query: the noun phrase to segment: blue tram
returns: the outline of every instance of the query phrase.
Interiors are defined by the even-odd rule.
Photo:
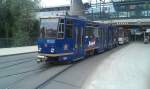
[[[86,19],[81,19],[70,17],[57,17],[55,18],[41,18],[40,34],[40,38],[38,40],[38,57],[37,61],[42,62],[40,61],[53,62],[71,62],[76,61],[82,59],[87,56],[93,55],[96,53],[100,53],[105,51],[106,50],[111,49],[117,46],[118,46],[118,31],[117,27],[114,26],[109,24],[102,24],[85,20]]]

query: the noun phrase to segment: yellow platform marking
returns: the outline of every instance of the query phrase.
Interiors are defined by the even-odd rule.
[[[56,57],[61,56],[72,55],[74,53],[64,53],[60,54],[38,54],[42,56],[43,56]]]

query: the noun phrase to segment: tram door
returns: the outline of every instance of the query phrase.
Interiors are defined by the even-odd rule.
[[[100,44],[100,49],[103,50],[104,42],[103,43],[104,39],[103,35],[104,37],[103,30],[101,27],[99,30],[99,32]]]
[[[84,52],[83,49],[83,27],[79,25],[77,25],[76,28],[75,32],[76,34],[76,42],[75,43],[76,55],[78,58],[83,56]]]

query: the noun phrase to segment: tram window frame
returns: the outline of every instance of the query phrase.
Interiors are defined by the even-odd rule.
[[[105,37],[105,30],[106,29],[102,28],[102,37],[103,41]]]
[[[66,19],[66,24],[71,25],[73,25],[73,20],[71,19]]]
[[[64,32],[64,24],[60,23],[59,26],[58,32],[60,33]]]
[[[93,28],[94,30],[93,26],[86,26],[85,33],[86,36],[88,36],[88,38],[93,38],[94,34],[94,32]],[[88,33],[86,32],[89,31]]]
[[[59,33],[58,35],[58,39],[63,39],[64,37],[64,33]]]
[[[59,27],[59,23],[58,23],[60,19],[59,18],[40,18],[40,30],[39,30],[39,38],[57,39],[57,34],[58,34],[58,27]],[[57,21],[55,21],[57,25],[57,26],[55,26],[56,28],[54,29],[57,32],[55,33],[55,37],[50,37],[49,33],[48,32],[49,30],[52,30],[48,28],[50,27],[51,24],[50,24],[51,21],[50,20],[57,20]],[[48,22],[46,23],[47,27],[45,28],[45,27],[43,28],[42,21],[46,20]],[[50,25],[48,25],[49,23]],[[41,32],[43,32],[42,34]],[[44,33],[44,36],[43,36]],[[42,30],[44,30],[42,31]],[[53,22],[53,21],[52,21]],[[54,25],[53,25],[54,26]]]
[[[98,31],[99,33],[98,29],[99,31],[98,27],[93,27],[94,29],[94,36],[97,38],[99,38],[99,34]]]
[[[60,23],[65,23],[65,19],[60,19]]]
[[[58,39],[64,39],[65,26],[65,19],[60,19],[59,22],[59,24],[57,36]]]
[[[102,38],[102,29],[100,28],[98,28],[98,32],[99,38]]]
[[[65,32],[65,36],[68,38],[73,38],[73,20],[71,19],[66,19],[66,25]]]
[[[105,29],[101,28],[101,37],[103,40],[104,36],[104,30]]]
[[[41,30],[40,28],[40,38],[45,38],[46,31],[43,27]]]

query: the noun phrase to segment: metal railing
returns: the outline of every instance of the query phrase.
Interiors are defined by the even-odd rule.
[[[118,19],[137,19],[150,18],[150,1],[148,0],[142,0],[144,1],[138,0],[111,0],[111,2],[101,2],[93,4],[91,4],[91,7],[87,10],[85,11],[86,13],[87,18],[90,18],[92,20],[103,20]]]
[[[101,15],[98,13],[90,13],[86,14],[86,17],[91,20],[95,21],[96,20],[108,20],[113,19],[111,20],[118,19],[139,19],[150,18],[150,16],[133,16],[129,17],[125,16],[120,16],[116,13],[112,13],[102,14]]]
[[[12,47],[12,44],[13,40],[9,38],[0,38],[0,48],[3,48]]]

